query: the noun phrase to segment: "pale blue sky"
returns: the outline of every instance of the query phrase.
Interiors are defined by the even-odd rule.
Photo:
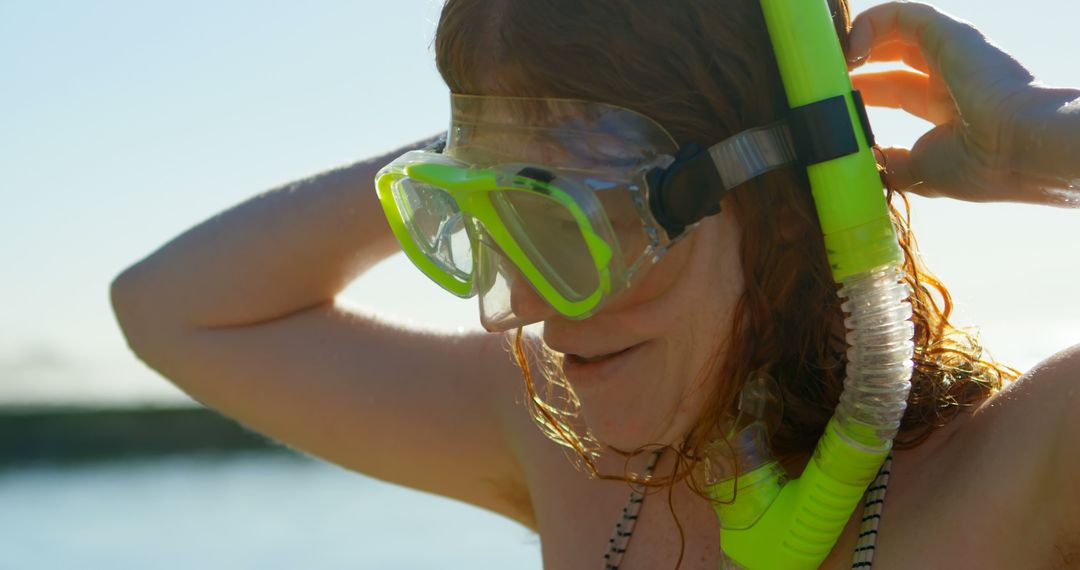
[[[446,89],[435,70],[429,45],[441,3],[436,0],[281,2],[73,2],[0,0],[0,188],[6,204],[0,211],[0,259],[5,263],[0,288],[0,404],[16,400],[32,384],[37,400],[66,401],[74,398],[175,397],[175,391],[128,353],[108,307],[108,282],[121,270],[192,225],[271,186],[392,148],[443,129],[448,116]],[[994,353],[1024,366],[1080,339],[1080,304],[1075,300],[1080,212],[1014,205],[977,205],[918,199],[914,205],[915,224],[928,260],[956,294],[963,322],[984,325],[984,338]],[[1050,85],[1080,85],[1074,38],[1080,21],[1080,2],[1033,0],[1024,3],[963,0],[940,0],[937,6],[971,21]],[[475,305],[449,297],[396,257],[350,287],[347,297],[390,313],[447,326],[475,326]],[[899,113],[875,111],[870,114],[882,143],[911,144],[927,124]],[[855,1],[856,11],[872,3]]]

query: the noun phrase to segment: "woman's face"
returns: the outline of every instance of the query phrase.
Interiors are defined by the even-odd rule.
[[[717,380],[715,372],[724,361],[713,358],[726,342],[735,305],[743,290],[743,278],[739,256],[740,231],[730,207],[715,216],[709,217],[671,250],[646,275],[597,314],[585,320],[569,320],[551,312],[544,320],[543,340],[552,349],[565,354],[563,371],[582,403],[582,417],[601,443],[629,451],[646,443],[673,443],[679,441],[696,421]],[[574,355],[597,356],[625,349],[632,349],[588,364]]]
[[[726,343],[734,307],[744,288],[740,257],[740,229],[730,206],[719,214],[704,219],[627,290],[610,301],[600,312],[584,320],[566,319],[545,303],[523,279],[513,279],[509,285],[514,313],[528,322],[543,322],[543,339],[549,348],[565,355],[563,371],[582,404],[581,415],[595,437],[605,444],[628,451],[648,443],[676,443],[692,428],[716,385],[716,369],[724,363],[715,357]],[[564,156],[552,154],[532,136],[515,139],[511,135],[497,145],[501,158],[510,157],[529,163],[559,165]],[[458,149],[458,159],[484,161],[491,157],[470,155],[473,149]],[[580,357],[599,357],[628,349],[617,355],[586,364]],[[483,150],[482,140],[473,138],[472,144]]]

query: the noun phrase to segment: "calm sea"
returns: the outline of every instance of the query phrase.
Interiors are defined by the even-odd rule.
[[[0,569],[337,569],[426,569],[437,568],[538,570],[542,567],[538,537],[518,524],[466,504],[384,483],[313,459],[270,453],[251,452],[229,456],[188,456],[166,459],[121,461],[74,468],[34,467],[0,473]]]

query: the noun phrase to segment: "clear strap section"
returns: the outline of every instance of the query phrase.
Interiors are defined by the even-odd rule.
[[[709,152],[720,174],[726,189],[730,190],[768,171],[793,163],[797,161],[796,153],[787,124],[782,122],[744,131],[710,147]]]

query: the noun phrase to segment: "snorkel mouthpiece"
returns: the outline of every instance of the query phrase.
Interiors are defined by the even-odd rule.
[[[910,388],[914,330],[902,265],[904,259],[890,218],[871,146],[872,140],[862,104],[853,88],[826,0],[760,0],[792,113],[788,120],[798,155],[806,166],[834,279],[840,285],[849,347],[846,385],[838,406],[802,475],[790,481],[776,461],[765,462],[708,486],[721,524],[722,568],[777,569],[816,569],[831,551],[880,465],[890,452]],[[761,445],[764,439],[731,433],[728,443]],[[742,430],[761,430],[752,422]],[[751,455],[764,457],[758,449]]]

